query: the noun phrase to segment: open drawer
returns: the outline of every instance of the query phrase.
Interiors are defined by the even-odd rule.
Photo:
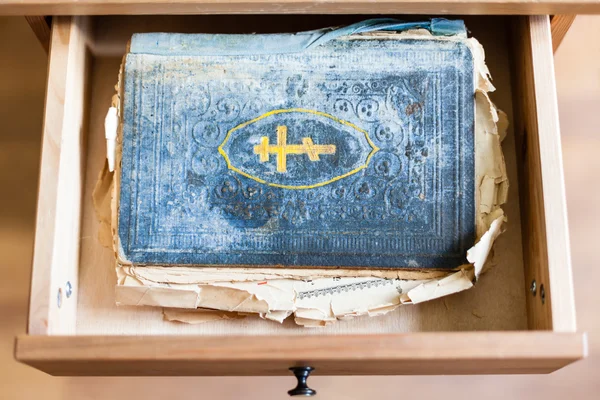
[[[384,316],[344,321],[318,331],[251,318],[194,325],[165,322],[160,309],[115,306],[112,251],[101,246],[96,238],[98,225],[90,197],[105,156],[103,122],[114,88],[122,56],[131,33],[144,31],[215,32],[293,31],[358,21],[361,16],[247,16],[187,16],[55,17],[53,22],[46,103],[28,334],[16,340],[16,359],[54,375],[284,375],[291,366],[311,366],[321,375],[352,374],[432,374],[549,373],[585,356],[587,339],[576,328],[550,27],[548,16],[514,17],[467,16],[466,25],[483,44],[497,91],[491,98],[507,113],[512,124],[503,146],[512,187],[506,210],[509,220],[508,231],[499,239],[496,249],[500,261],[472,290],[417,306],[406,306]]]

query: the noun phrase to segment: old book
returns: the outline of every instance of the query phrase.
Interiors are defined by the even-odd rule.
[[[293,35],[217,35],[141,34],[133,36],[123,71],[122,150],[118,212],[118,254],[122,262],[146,265],[173,265],[406,268],[454,268],[466,263],[466,253],[476,239],[474,90],[475,74],[474,55],[465,40],[463,24],[439,19],[426,26],[434,35],[406,39],[389,32],[418,27],[385,20],[337,30],[316,31]]]
[[[120,75],[118,90],[106,120],[109,168],[101,174],[94,201],[101,221],[100,240],[115,249],[117,277],[116,303],[179,308],[165,313],[166,319],[195,323],[206,316],[180,309],[213,309],[254,314],[280,322],[293,313],[298,325],[321,326],[352,316],[385,314],[403,304],[419,303],[468,289],[484,268],[494,241],[502,230],[508,182],[500,143],[507,125],[504,114],[495,108],[486,94],[493,89],[479,42],[466,36],[462,21],[435,20],[408,24],[387,20],[373,20],[343,28],[279,35],[199,35],[152,34],[134,35]]]

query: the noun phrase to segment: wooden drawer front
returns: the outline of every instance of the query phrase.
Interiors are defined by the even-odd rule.
[[[110,259],[93,249],[89,222],[95,220],[88,196],[98,172],[89,168],[90,160],[103,161],[103,147],[91,147],[86,155],[87,141],[101,144],[104,140],[101,125],[107,105],[95,99],[110,90],[117,75],[106,76],[98,83],[97,75],[105,70],[104,56],[120,57],[133,30],[193,31],[207,25],[195,17],[55,17],[53,21],[31,293],[28,336],[17,338],[16,359],[54,375],[284,375],[290,366],[309,365],[317,368],[317,374],[406,374],[531,373],[550,372],[585,356],[586,338],[576,330],[553,61],[549,16],[508,17],[496,25],[508,30],[513,40],[505,64],[512,66],[512,86],[518,179],[521,228],[518,245],[523,247],[523,271],[517,270],[521,282],[518,289],[527,321],[465,326],[448,320],[446,324],[428,325],[430,318],[444,318],[444,314],[410,314],[423,320],[406,330],[402,320],[382,326],[388,320],[376,318],[352,321],[332,332],[294,330],[260,321],[247,325],[222,325],[218,328],[175,328],[144,309],[116,310],[110,288],[114,284],[112,272],[92,275],[110,268]],[[472,313],[471,304],[459,303],[459,314]],[[93,90],[89,74],[93,64],[96,78]],[[535,280],[536,292],[529,290]],[[118,57],[109,63],[118,66]]]
[[[270,375],[290,375],[288,368],[294,366],[313,366],[317,375],[421,375],[549,373],[583,357],[586,337],[573,333],[532,332],[483,333],[416,333],[412,334],[324,337],[314,336],[301,338],[280,336],[270,337],[149,337],[114,336],[94,337],[85,336],[69,337],[65,336],[23,337],[18,339],[16,353],[19,360],[48,373],[64,376],[98,375],[113,376],[161,375],[178,376],[201,375],[217,376]]]

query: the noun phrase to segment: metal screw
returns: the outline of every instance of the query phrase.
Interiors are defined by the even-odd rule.
[[[530,289],[531,292],[534,297],[536,296],[537,292],[537,287],[536,280],[534,279],[531,284]]]
[[[545,304],[545,291],[543,283],[540,287],[540,295],[542,303],[543,304]]]
[[[57,304],[58,308],[61,308],[62,304],[62,290],[63,289],[59,288],[57,294]]]
[[[66,286],[66,297],[69,298],[70,298],[73,292],[72,290],[72,286],[70,282],[71,281],[67,281]]]

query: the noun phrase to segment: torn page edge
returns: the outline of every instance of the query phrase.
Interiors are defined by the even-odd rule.
[[[476,235],[478,239],[473,247],[467,251],[467,260],[472,263],[475,281],[484,270],[484,266],[494,241],[502,231],[502,223],[507,220],[501,207],[507,200],[509,185],[504,156],[502,151],[501,142],[506,136],[508,121],[505,113],[497,109],[490,99],[488,93],[495,90],[490,79],[490,73],[485,62],[485,55],[483,47],[476,39],[470,38],[466,42],[473,55],[476,73],[474,77],[475,91],[475,163],[476,174],[475,179],[476,189],[475,194],[476,210]],[[459,276],[457,272],[447,278]],[[464,281],[464,287],[468,286]]]
[[[448,275],[448,271],[425,271],[391,270],[343,269],[317,269],[313,268],[293,270],[284,268],[224,268],[202,267],[185,267],[139,266],[127,265],[123,266],[117,265],[117,273],[122,272],[146,281],[179,284],[209,284],[215,282],[229,282],[260,281],[278,279],[308,280],[331,277],[365,277],[395,279],[431,279]]]
[[[477,244],[467,251],[467,260],[473,264],[475,277],[477,279],[481,273],[484,267],[484,265],[492,248],[493,243],[502,231],[502,227],[505,217],[502,215],[493,220],[490,228],[483,236]]]
[[[222,320],[232,320],[245,318],[247,316],[240,313],[206,309],[197,309],[193,311],[189,310],[184,310],[173,308],[165,308],[163,311],[163,316],[166,321],[178,322],[190,324],[197,324]]]
[[[257,314],[262,318],[282,323],[288,316],[293,315],[296,323],[306,326],[324,326],[333,322],[366,315],[373,316],[384,315],[405,304],[415,304],[456,293],[473,287],[474,270],[470,266],[444,278],[428,280],[408,280],[368,278],[328,278],[311,281],[294,281],[287,279],[258,282],[238,282],[207,285],[184,285],[146,284],[132,277],[119,277],[121,283],[115,288],[119,305],[157,305],[156,298],[161,298],[161,305],[177,309],[177,320],[181,322],[198,318],[195,314],[198,308],[220,310],[235,313],[248,313]]]
[[[442,279],[434,280],[427,282],[421,284],[407,293],[401,298],[402,304],[416,304],[457,293],[471,288],[473,285],[472,281],[474,276],[473,269],[468,270],[462,270]]]

